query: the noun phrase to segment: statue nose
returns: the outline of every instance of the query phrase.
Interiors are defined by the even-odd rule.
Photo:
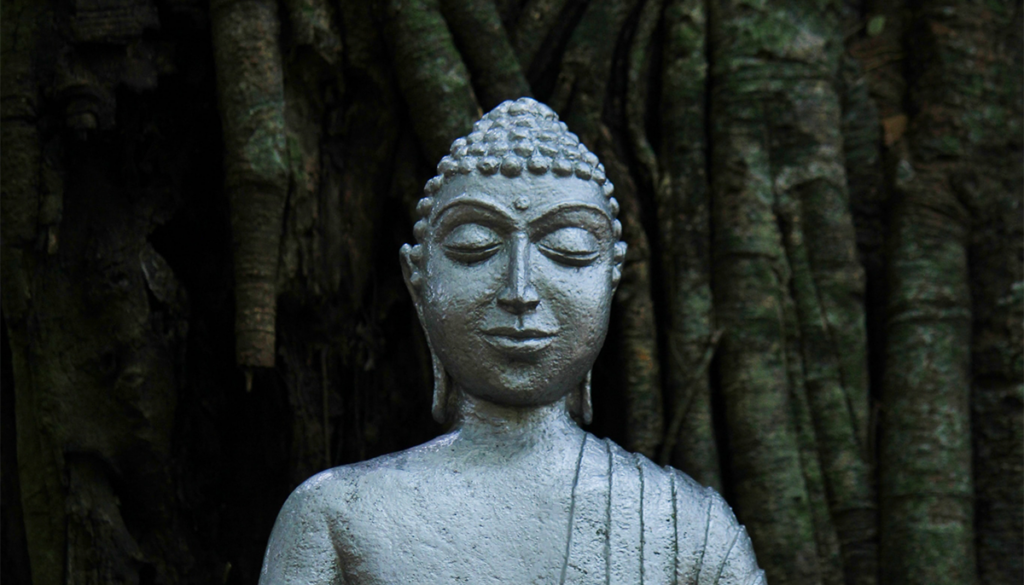
[[[513,314],[520,315],[536,308],[540,300],[537,292],[530,281],[528,256],[529,252],[528,246],[529,242],[525,235],[519,235],[515,239],[511,252],[510,262],[507,280],[497,299],[498,305],[503,309]]]

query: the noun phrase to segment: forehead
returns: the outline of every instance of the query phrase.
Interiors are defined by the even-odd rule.
[[[570,177],[558,177],[549,173],[544,175],[522,175],[512,178],[499,175],[485,177],[475,174],[455,177],[441,188],[436,197],[432,219],[436,219],[441,211],[461,203],[479,202],[502,210],[508,215],[528,221],[540,217],[554,208],[568,205],[579,205],[595,208],[611,219],[612,213],[609,204],[600,187],[591,181]]]

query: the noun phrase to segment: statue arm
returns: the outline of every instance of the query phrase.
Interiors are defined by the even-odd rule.
[[[328,495],[330,472],[324,472],[308,480],[291,494],[279,513],[268,544],[258,585],[344,585],[344,580],[339,557],[335,548],[330,528],[330,509]]]
[[[759,569],[750,539],[744,527],[737,525],[736,539],[724,562],[718,585],[766,585],[765,576],[763,570]]]
[[[709,544],[711,549],[724,552],[719,565],[718,579],[714,581],[715,585],[766,585],[765,573],[759,568],[750,538],[745,528],[737,520],[732,510],[720,495],[709,490],[712,501],[709,511]]]

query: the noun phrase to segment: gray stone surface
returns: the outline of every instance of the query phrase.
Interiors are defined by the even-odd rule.
[[[589,372],[605,338],[613,296],[625,254],[612,187],[595,156],[585,149],[546,106],[525,98],[501,104],[483,118],[468,137],[456,140],[420,202],[415,245],[401,248],[401,265],[433,355],[435,380],[434,417],[454,423],[454,431],[415,448],[317,474],[294,491],[281,510],[266,553],[260,584],[595,583],[764,584],[747,535],[721,497],[675,469],[663,467],[582,430],[573,419],[590,422]]]

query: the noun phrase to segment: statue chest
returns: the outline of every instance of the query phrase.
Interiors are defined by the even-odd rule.
[[[336,540],[348,583],[423,583],[490,582],[545,583],[558,582],[565,556],[573,477],[551,476],[552,469],[537,468],[532,470],[491,469],[461,470],[404,478],[398,472],[361,491],[343,512]]]

